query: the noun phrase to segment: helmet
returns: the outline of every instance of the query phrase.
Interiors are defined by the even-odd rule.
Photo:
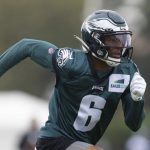
[[[120,16],[117,12],[109,10],[99,10],[97,11],[96,11],[86,18],[82,25],[81,30],[81,37],[80,42],[81,41],[83,45],[83,49],[89,52],[95,57],[104,61],[110,66],[114,67],[118,65],[122,62],[123,62],[122,57],[129,57],[130,51],[132,55],[133,47],[131,47],[131,38],[132,32],[128,30],[128,26],[126,22],[123,17]]]

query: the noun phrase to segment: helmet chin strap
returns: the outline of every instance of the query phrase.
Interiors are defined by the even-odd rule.
[[[89,47],[81,38],[76,35],[74,35],[75,38],[81,42],[83,46],[81,47],[83,47],[83,51],[86,53],[88,53],[90,51]]]
[[[104,61],[109,65],[109,66],[114,67],[118,66],[120,64],[121,60],[119,57],[119,59],[110,57],[108,57],[108,59]]]
[[[103,59],[97,56],[92,52],[92,55],[98,59],[105,62],[108,66],[113,67],[115,67],[119,65],[121,61],[120,57],[119,59],[118,59],[110,57],[107,57],[107,59]]]

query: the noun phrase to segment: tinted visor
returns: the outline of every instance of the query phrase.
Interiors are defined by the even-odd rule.
[[[100,39],[105,46],[112,47],[118,47],[127,48],[131,47],[131,33],[129,32],[130,33],[126,32],[128,33],[124,32],[126,33],[119,33],[108,35],[110,34],[106,35],[108,34],[104,35],[102,35]]]

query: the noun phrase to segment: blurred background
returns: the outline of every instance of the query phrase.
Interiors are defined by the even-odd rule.
[[[79,0],[73,1],[63,0],[59,1],[53,0],[43,0],[45,1],[37,0],[0,0],[0,53],[4,52],[11,45],[23,38],[34,38],[48,41],[59,47],[66,47],[80,48],[80,43],[72,37],[75,34],[80,36],[80,29],[84,18],[94,10],[101,9],[110,9],[118,11],[127,21],[131,30],[133,31],[133,43],[134,49],[133,58],[140,69],[141,74],[146,80],[148,85],[145,96],[146,101],[145,110],[147,115],[142,127],[136,134],[130,131],[125,125],[123,117],[122,109],[120,104],[114,117],[104,136],[98,144],[102,144],[105,150],[131,150],[134,143],[138,143],[143,144],[142,149],[143,150],[150,150],[150,146],[146,149],[146,145],[150,142],[150,135],[149,131],[150,125],[150,115],[149,111],[150,105],[149,97],[150,71],[150,67],[148,67],[150,63],[150,50],[149,46],[150,34],[150,0],[106,0],[108,1],[100,0]],[[48,102],[51,95],[52,89],[55,83],[55,76],[51,73],[36,64],[29,59],[26,59],[8,71],[5,75],[0,78],[0,149],[7,150],[20,150],[19,145],[24,133],[30,131],[33,122],[37,124],[37,129],[46,122],[48,111]],[[134,145],[134,149],[138,149]]]

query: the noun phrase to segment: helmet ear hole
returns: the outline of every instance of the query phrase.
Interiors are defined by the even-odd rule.
[[[97,48],[95,44],[91,44],[90,47],[91,50],[95,52]]]

